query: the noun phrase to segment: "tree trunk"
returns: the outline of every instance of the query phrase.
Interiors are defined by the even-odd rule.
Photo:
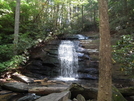
[[[99,9],[100,25],[100,56],[99,73],[99,81],[98,100],[96,101],[112,101],[112,76],[111,78],[112,73],[111,56],[111,51],[110,34],[109,26],[108,9],[107,0],[98,0],[99,2]]]
[[[81,10],[82,16],[82,31],[84,28],[84,7],[83,4],[81,9],[83,10]]]
[[[20,12],[20,4],[21,0],[16,0],[16,6],[15,17],[15,21],[14,34],[14,42],[13,40],[14,46],[14,54],[16,55],[17,54],[18,42],[19,30],[19,26]]]

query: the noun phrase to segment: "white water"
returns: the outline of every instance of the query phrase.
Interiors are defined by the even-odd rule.
[[[61,74],[60,78],[65,78],[66,80],[66,78],[71,80],[76,77],[77,77],[78,62],[78,57],[76,52],[75,47],[73,42],[68,40],[61,41],[61,44],[59,45],[58,52],[58,57],[60,61]]]

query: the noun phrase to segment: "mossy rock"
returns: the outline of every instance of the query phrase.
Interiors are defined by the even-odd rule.
[[[112,97],[112,101],[127,101],[120,92],[117,88],[113,86],[113,91],[112,95],[113,93]]]

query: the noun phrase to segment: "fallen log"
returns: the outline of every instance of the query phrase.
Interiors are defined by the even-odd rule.
[[[33,88],[28,90],[29,93],[36,93],[38,95],[47,95],[53,93],[58,93],[64,91],[68,89],[68,87],[35,87]]]
[[[41,80],[34,80],[34,82],[39,83],[41,83],[41,85],[49,85],[60,84],[67,85],[65,82],[61,81],[53,80],[49,80],[46,78],[45,78]]]
[[[12,74],[11,78],[12,78],[17,81],[23,82],[24,83],[28,83],[26,84],[30,83],[33,83],[35,81],[31,78],[23,75],[21,74],[15,73],[13,74]]]

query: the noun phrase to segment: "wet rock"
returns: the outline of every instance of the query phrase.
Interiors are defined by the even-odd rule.
[[[78,34],[73,35],[75,34],[67,34],[61,37],[59,37],[60,39],[69,40],[86,40],[90,38],[84,35]]]
[[[18,99],[17,101],[34,101],[39,98],[41,97],[39,96],[37,96],[37,95],[33,93],[34,94],[29,94],[25,96]]]
[[[90,38],[84,35],[78,34],[73,36],[77,38],[80,40],[86,40]]]
[[[34,60],[33,60],[31,64],[35,66],[39,66],[42,67],[42,62],[44,62],[40,59],[36,59]]]
[[[24,83],[18,82],[11,82],[9,83],[5,83],[2,87],[9,90],[16,92],[28,92],[28,85]]]
[[[98,72],[98,69],[94,68],[87,68],[83,69],[79,69],[78,72],[83,73],[81,72],[85,73],[94,74],[98,74],[99,70]]]
[[[78,60],[83,60],[87,59],[90,60],[90,59],[89,55],[82,53],[77,53],[78,57],[79,58],[81,58]]]
[[[63,91],[65,92],[57,93],[53,93],[46,96],[44,96],[34,101],[68,101],[68,100],[70,97],[70,91]]]
[[[34,50],[33,48],[33,53],[35,53],[30,55],[33,55],[30,57],[35,57],[30,59],[32,60],[28,63],[27,68],[30,72],[34,73],[34,75],[41,75],[49,77],[55,77],[60,75],[60,62],[58,58],[58,48],[62,40],[51,40],[51,42],[46,43],[46,45],[42,47],[43,48],[38,50],[38,48]],[[62,39],[68,39],[72,40],[73,44],[74,43],[78,57],[79,65],[80,68],[87,67],[89,66],[89,62],[88,64],[87,61],[90,61],[91,58],[90,58],[88,50],[84,48],[83,44],[79,41],[86,40],[89,38],[85,36],[80,34],[75,34],[77,35],[66,35],[61,38]],[[35,55],[40,54],[37,56],[32,56],[35,54]],[[76,39],[78,40],[73,40]],[[45,55],[40,55],[43,54]],[[41,52],[43,53],[40,53]]]
[[[79,79],[86,79],[97,80],[98,78],[99,77],[86,73],[79,73],[78,76]]]
[[[87,49],[87,50],[90,54],[93,53],[99,53],[98,49]]]
[[[76,50],[78,52],[89,54],[87,49],[84,48],[79,46]]]
[[[98,69],[99,65],[99,62],[95,61],[90,61],[89,63],[89,67]]]
[[[55,49],[51,49],[49,50],[47,55],[54,57],[53,56],[55,57],[55,55],[58,55],[58,49],[57,51],[58,47],[57,46],[57,50],[55,47]]]
[[[46,60],[43,61],[43,63],[56,64],[58,64],[59,63],[58,56],[52,57],[48,56]]]
[[[40,59],[31,60],[30,64],[27,65],[26,69],[28,70],[35,75],[42,75],[43,77],[46,76],[50,76],[48,77],[53,76],[51,77],[56,76],[57,76],[58,70],[59,72],[58,60],[55,58],[51,58],[47,57],[49,58],[45,61],[39,60]]]

